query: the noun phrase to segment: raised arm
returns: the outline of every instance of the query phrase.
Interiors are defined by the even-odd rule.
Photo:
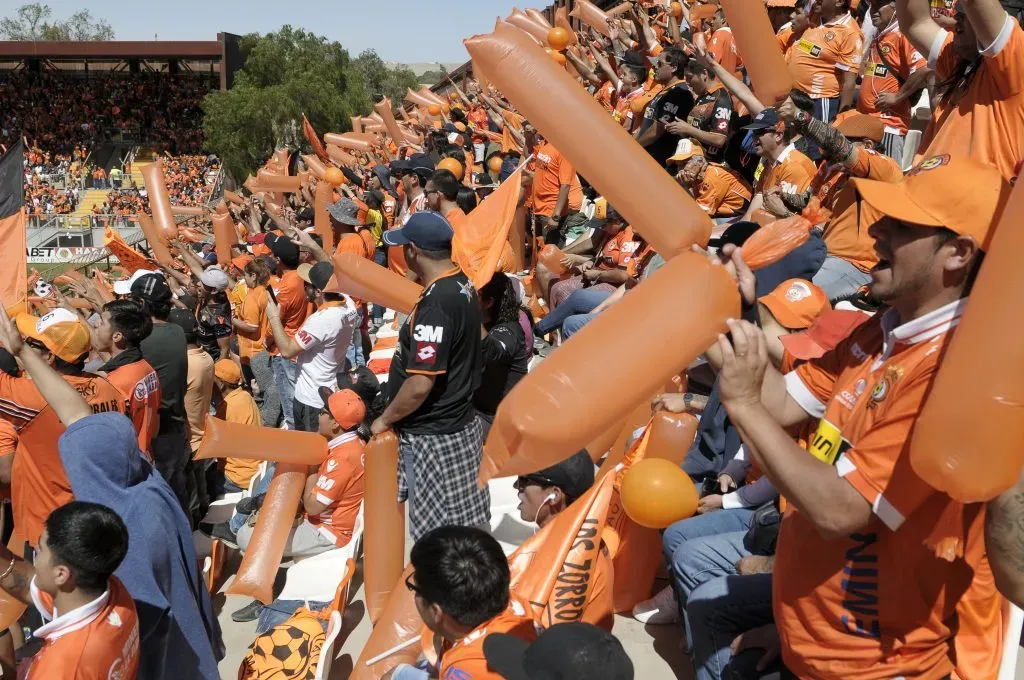
[[[910,41],[919,52],[927,57],[930,53],[936,38],[943,34],[943,30],[931,16],[929,0],[896,0],[896,11],[900,30]],[[998,7],[998,1],[994,2]]]
[[[701,65],[711,70],[726,89],[744,104],[750,112],[751,116],[755,116],[766,107],[756,96],[749,87],[724,68],[704,49],[691,44],[687,43],[695,58]]]

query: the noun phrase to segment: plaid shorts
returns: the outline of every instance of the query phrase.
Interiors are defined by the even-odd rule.
[[[447,525],[477,526],[490,522],[490,500],[488,488],[478,489],[477,481],[483,446],[482,428],[476,416],[462,430],[450,434],[434,435],[400,432],[398,482],[398,500],[409,504],[410,533],[414,541],[433,529]]]

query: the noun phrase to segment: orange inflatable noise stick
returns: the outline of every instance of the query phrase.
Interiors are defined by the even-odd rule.
[[[234,579],[227,592],[254,598],[265,604],[269,604],[273,598],[272,590],[275,577],[280,565],[286,543],[299,505],[301,501],[309,468],[303,464],[279,462],[268,489],[247,549]],[[251,429],[264,431],[270,428],[254,427]]]
[[[678,374],[725,330],[728,318],[736,318],[741,310],[735,284],[723,268],[711,265],[703,255],[682,252],[628,294],[624,299],[601,314],[533,370],[506,396],[499,408],[486,445],[478,479],[481,485],[496,476],[527,474],[551,466],[583,448],[620,418],[623,405],[636,404],[658,392],[671,377]],[[607,393],[603,376],[593,371],[593,358],[604,354],[608,337],[615,335],[636,350],[625,357],[613,396]],[[655,335],[636,319],[662,318],[662,326]],[[663,338],[677,338],[679,342],[666,343]]]
[[[657,458],[669,460],[681,465],[696,436],[698,421],[694,415],[687,413],[672,413],[664,411],[659,411],[654,414],[651,424],[651,437],[645,453],[645,458]]]
[[[240,195],[234,192],[225,189],[224,194],[225,200],[231,203],[238,205],[244,205],[245,201]]]
[[[314,226],[323,241],[323,248],[328,252],[332,252],[334,244],[333,232],[327,208],[333,199],[333,188],[325,181],[320,181],[316,187],[314,195]]]
[[[144,166],[141,170],[148,196],[150,208],[154,222],[165,238],[169,240],[177,237],[178,228],[175,222],[165,178],[162,161],[158,160]]]
[[[606,37],[610,37],[610,31],[608,23],[608,15],[587,0],[576,0],[573,9],[568,16],[576,17],[593,29]]]
[[[232,248],[238,244],[238,234],[233,220],[230,215],[218,214],[212,218],[216,253],[218,263],[222,266],[226,268],[232,257]]]
[[[1019,379],[1024,367],[1024,347],[1014,333],[1007,333],[1007,312],[1018,304],[1015,295],[1024,286],[1024,271],[1015,255],[1024,244],[1024,236],[1019,224],[1024,212],[1024,181],[1018,180],[1010,196],[988,245],[985,260],[975,282],[964,314],[953,334],[926,402],[914,426],[910,450],[910,461],[915,473],[931,486],[961,503],[987,502],[1011,487],[1017,480],[1024,462],[1024,451],[1017,443],[1024,440],[1024,420],[1020,411],[1024,400],[1024,386]]]
[[[389,134],[396,145],[399,145],[406,141],[406,137],[399,126],[393,114],[391,100],[385,96],[382,100],[374,105],[375,111],[380,115],[383,120],[383,124]]]
[[[564,6],[559,6],[555,12],[555,26],[560,27],[567,31],[569,38],[569,45],[574,46],[578,44],[579,40],[568,18],[568,14]]]
[[[404,101],[418,107],[425,108],[437,103],[432,100],[427,98],[418,92],[414,91],[409,87]]]
[[[275,192],[294,193],[300,190],[301,182],[300,178],[296,176],[279,175],[270,173],[265,170],[261,169],[258,174],[255,184],[255,191]]]
[[[356,133],[360,133],[363,131],[362,126],[362,118],[359,116],[353,116],[350,118],[352,126],[352,131]]]
[[[326,169],[321,160],[314,155],[302,155],[302,159],[305,166],[318,180],[322,180]]]
[[[246,425],[228,422],[213,416],[207,416],[206,429],[199,449],[194,456],[195,460],[223,458],[236,458],[248,460],[266,460],[305,466],[318,465],[324,461],[328,454],[327,442],[319,434]]]
[[[541,24],[537,23],[526,14],[511,14],[504,20],[509,24],[514,26],[520,29],[542,44],[546,44],[547,34],[550,29]]]
[[[0,589],[0,630],[6,630],[16,623],[27,608],[27,604],[22,602],[2,589]]]
[[[404,557],[405,541],[405,517],[403,504],[397,501],[398,489],[396,471],[398,463],[398,440],[394,432],[386,432],[374,437],[365,448],[364,547],[364,575],[365,599],[371,622],[376,623],[385,607],[392,590],[397,584],[405,565]]]
[[[158,231],[150,216],[144,213],[140,213],[137,217],[140,227],[149,245],[149,248],[155,260],[160,264],[169,266],[173,263],[173,259],[168,249],[166,240],[163,234]]]
[[[194,206],[172,205],[172,213],[177,216],[186,216],[195,217],[202,216],[205,212],[203,206]]]
[[[359,165],[358,159],[340,147],[335,145],[328,145],[326,149],[329,159],[340,166],[350,167]]]
[[[340,252],[333,257],[335,277],[341,290],[348,295],[407,314],[412,310],[422,293],[423,287],[365,258],[352,253]]]
[[[411,664],[416,662],[421,650],[421,637],[423,622],[416,606],[414,594],[405,587],[404,582],[413,572],[411,565],[403,571],[391,592],[384,609],[352,670],[349,680],[379,680],[401,663]]]
[[[538,46],[509,24],[500,24],[494,34],[474,37],[464,42],[473,60],[481,66],[499,89],[590,182],[666,260],[689,249],[694,242],[705,246],[713,229],[710,218],[658,163],[582,88]],[[624,175],[606,161],[609,155],[629,163],[632,171]],[[550,105],[550,92],[559,92],[560,103],[557,108]],[[564,125],[567,118],[576,121],[577,125]]]
[[[750,269],[755,270],[774,264],[808,240],[812,226],[807,219],[799,215],[774,221],[758,229],[743,245],[741,252],[743,259]]]
[[[447,102],[436,94],[426,85],[421,85],[418,91],[425,99],[442,107],[447,106]]]
[[[369,152],[374,142],[374,136],[364,133],[345,133],[341,134],[333,133],[327,133],[324,137],[325,142],[329,145],[334,145],[346,149],[359,152]]]
[[[758,99],[768,105],[773,105],[786,97],[793,86],[792,76],[780,49],[764,3],[745,0],[721,0],[721,4],[734,37],[737,50],[742,58]]]
[[[544,27],[549,31],[553,26],[548,20],[546,16],[536,9],[527,8],[525,12],[534,22]]]

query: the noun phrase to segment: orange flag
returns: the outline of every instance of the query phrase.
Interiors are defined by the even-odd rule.
[[[521,169],[514,173],[468,215],[466,224],[456,236],[454,248],[459,265],[471,279],[478,290],[487,283],[497,269],[500,261],[510,261],[512,257],[508,236],[514,220],[521,189]]]
[[[311,147],[315,155],[323,162],[328,162],[329,160],[326,150],[307,117],[303,113],[303,129],[304,135]]]
[[[19,139],[0,159],[0,255],[0,300],[11,313],[25,311],[24,306],[27,296],[27,252],[23,177],[24,141]]]
[[[140,269],[154,271],[159,271],[159,265],[140,254],[125,243],[119,234],[108,225],[104,231],[103,244],[119,261],[124,269],[129,275]]]
[[[602,543],[601,538],[607,524],[610,503],[613,496],[615,475],[606,475],[550,523],[524,542],[509,558],[511,577],[511,591],[532,604],[534,619],[545,628],[555,624],[582,620],[585,605],[593,593],[594,576]]]

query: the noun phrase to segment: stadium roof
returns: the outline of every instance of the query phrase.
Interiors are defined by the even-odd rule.
[[[142,59],[191,59],[200,60],[211,59],[220,60],[223,54],[223,44],[218,40],[210,41],[0,41],[0,59],[29,59],[33,58],[56,59],[113,59],[117,60],[137,58]]]

